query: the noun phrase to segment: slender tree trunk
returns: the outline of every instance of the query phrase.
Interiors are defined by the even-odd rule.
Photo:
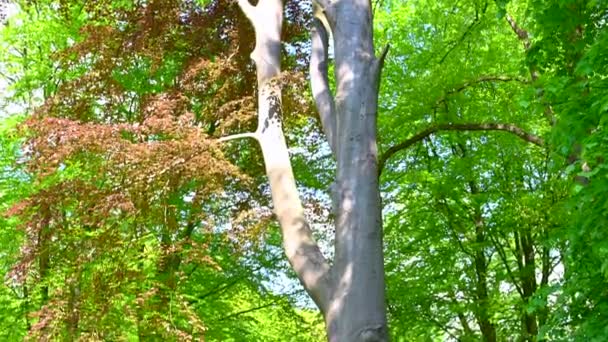
[[[496,330],[494,325],[490,319],[490,300],[488,295],[487,282],[487,261],[483,249],[475,252],[475,267],[477,279],[476,286],[476,293],[478,304],[478,311],[476,314],[482,335],[482,340],[486,342],[496,342]],[[476,243],[484,243],[485,239],[483,234],[477,226],[476,239]]]
[[[495,342],[497,338],[495,325],[492,323],[491,318],[490,298],[488,294],[487,273],[488,265],[488,261],[485,254],[486,249],[485,245],[486,239],[485,223],[482,214],[481,208],[479,205],[475,207],[474,219],[475,231],[475,242],[477,246],[474,257],[474,261],[476,274],[476,291],[478,310],[477,308],[476,316],[482,335],[483,342]],[[479,189],[474,181],[469,182],[471,194],[475,195],[479,193]]]
[[[535,270],[536,272],[535,254],[533,244],[533,238],[529,228],[528,228],[520,235],[521,239],[521,245],[523,253],[524,265],[525,265],[522,274],[522,288],[525,296],[524,300],[527,305],[530,299],[534,296],[537,288],[536,277]],[[526,337],[528,341],[535,341],[538,333],[538,326],[535,313],[530,313],[524,312],[524,318],[527,337]]]
[[[552,261],[550,257],[550,247],[546,246],[542,246],[541,259],[542,264],[541,267],[541,277],[540,288],[544,288],[548,285],[549,281],[549,277],[551,273],[552,267],[551,268]],[[541,329],[547,322],[549,311],[546,295],[544,298],[545,302],[539,310],[538,317],[538,324]],[[545,229],[543,233],[543,238],[545,241],[548,240],[547,234]]]
[[[329,267],[312,236],[312,233],[306,220],[295,182],[281,123],[282,112],[281,101],[281,91],[278,79],[280,75],[280,59],[281,43],[280,38],[283,14],[282,0],[260,0],[255,7],[246,0],[239,0],[239,5],[254,27],[256,35],[256,45],[251,57],[256,65],[258,85],[258,127],[255,133],[236,136],[238,137],[247,136],[254,137],[260,144],[271,189],[271,194],[274,206],[274,212],[277,217],[281,227],[285,252],[288,259],[306,290],[322,312],[326,312],[330,290]]]
[[[28,332],[31,328],[31,324],[28,317],[30,308],[30,300],[28,288],[27,281],[25,281],[23,287],[23,297],[24,297],[22,309],[23,317],[25,322],[26,330]]]
[[[517,256],[518,267],[520,275],[522,292],[522,298],[524,305],[528,305],[530,300],[536,291],[537,286],[535,273],[536,267],[532,236],[529,227],[520,232],[515,232],[514,236]],[[535,313],[528,313],[525,309],[522,312],[522,336],[524,341],[535,342],[538,332],[538,326]]]
[[[80,269],[76,273],[76,274],[66,279],[66,284],[69,289],[69,296],[68,298],[66,318],[67,333],[68,333],[67,337],[69,341],[73,341],[78,340],[79,331],[80,313],[80,288],[79,283],[80,279]]]
[[[299,198],[281,125],[281,90],[277,79],[280,75],[280,39],[283,9],[281,0],[259,0],[255,6],[245,0],[239,0],[239,5],[254,27],[256,35],[256,46],[251,56],[256,65],[258,85],[258,127],[255,133],[241,134],[234,137],[254,137],[260,143],[270,184],[275,213],[281,226],[286,256],[306,290],[324,315],[329,342],[388,341],[384,280],[381,213],[377,174],[376,121],[379,78],[383,57],[376,58],[374,54],[370,0],[349,0],[325,1],[314,4],[322,8],[319,12],[329,27],[317,23],[313,32],[313,55],[311,61],[311,81],[324,129],[337,162],[337,178],[334,183],[333,194],[336,210],[335,262],[331,268],[313,238]],[[337,90],[335,100],[327,83],[327,28],[333,32],[335,52]]]
[[[43,283],[40,290],[41,292],[41,301],[42,306],[46,305],[49,299],[49,287],[46,282],[49,268],[50,266],[50,259],[49,242],[51,234],[50,226],[51,222],[49,209],[48,206],[43,206],[40,211],[44,218],[39,229],[37,247],[39,250],[38,269],[39,275],[39,281]]]

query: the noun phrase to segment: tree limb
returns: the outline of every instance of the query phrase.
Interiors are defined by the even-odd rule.
[[[305,216],[304,209],[301,203],[281,123],[282,117],[281,92],[280,83],[272,81],[280,76],[281,29],[283,18],[283,4],[281,0],[259,0],[253,11],[248,0],[239,0],[239,4],[250,20],[256,33],[256,44],[251,56],[256,66],[258,86],[258,119],[257,140],[260,145],[269,182],[274,211],[281,228],[285,255],[306,290],[322,312],[326,312],[329,306],[331,291],[330,267],[314,238]]]
[[[439,98],[436,102],[436,106],[441,103],[446,101],[448,96],[458,93],[468,88],[482,83],[489,82],[508,82],[515,81],[523,83],[528,83],[528,80],[525,78],[517,76],[497,75],[485,75],[473,80],[467,81],[447,91],[443,97]]]
[[[522,43],[526,52],[528,52],[531,46],[531,43],[528,32],[520,27],[514,19],[507,12],[506,19],[514,33],[516,34],[518,38]],[[545,106],[544,114],[549,121],[552,126],[555,125],[556,119],[552,108],[549,104]],[[537,69],[534,65],[530,65],[529,70],[531,77],[532,81],[536,81],[539,77],[539,73]]]
[[[452,237],[458,244],[462,252],[472,258],[475,258],[474,254],[465,248],[454,227],[452,218],[453,216],[452,212],[444,198],[441,198],[440,201],[437,201],[437,204],[445,209],[447,216],[445,213],[444,215],[447,219],[447,225]]]
[[[507,13],[506,15],[506,19],[512,29],[517,36],[522,42],[526,51],[530,48],[530,44],[529,35],[527,31],[519,27],[513,18]]]
[[[505,131],[513,134],[525,141],[536,145],[542,147],[544,146],[544,140],[537,136],[527,132],[517,126],[512,124],[492,123],[446,123],[432,126],[397,144],[391,147],[382,154],[379,159],[379,175],[381,173],[388,159],[389,159],[397,153],[430,136],[431,135],[441,131]]]
[[[319,6],[321,10],[325,12],[326,11],[330,8],[332,4],[332,0],[313,0],[313,4],[315,4]]]
[[[236,134],[224,137],[219,138],[218,141],[221,142],[243,138],[252,138],[257,140],[258,138],[257,133],[253,133],[250,132],[246,133]]]
[[[275,300],[259,306],[244,310],[232,313],[226,316],[220,318],[216,321],[223,321],[229,319],[234,318],[241,315],[249,313],[266,308],[272,306],[276,305],[279,299],[275,299]]]
[[[384,64],[384,62],[390,48],[390,44],[387,43],[382,50],[378,58],[377,59],[378,67],[378,71],[380,72]]]
[[[255,14],[255,10],[256,8],[248,1],[250,0],[238,0],[238,5],[249,20],[253,20],[253,18]]]
[[[337,120],[333,95],[329,86],[328,73],[328,33],[320,19],[314,18],[311,33],[312,47],[310,63],[310,75],[312,92],[321,121],[323,129],[328,141],[334,157],[337,159]]]
[[[489,234],[490,240],[497,250],[499,256],[505,268],[510,279],[516,290],[520,295],[523,299],[523,291],[519,285],[517,278],[509,265],[506,254],[502,245],[501,245],[493,234]]]
[[[475,18],[467,28],[463,34],[460,38],[460,39],[452,43],[452,45],[448,50],[443,56],[439,62],[440,65],[443,64],[446,59],[449,55],[459,44],[463,42],[472,31],[474,27],[480,23],[480,14],[478,9],[476,9],[475,12]],[[481,14],[484,15],[487,9],[487,1],[481,13]]]
[[[432,314],[423,312],[422,315],[426,317],[429,321],[435,325],[450,336],[452,338],[458,341],[461,341],[461,339],[449,330],[452,329],[456,330],[458,331],[459,330],[449,325],[445,325],[438,321]]]

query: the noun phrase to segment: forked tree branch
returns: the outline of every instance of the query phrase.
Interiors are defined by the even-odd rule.
[[[329,86],[328,73],[328,33],[321,20],[314,18],[313,25],[311,33],[312,47],[310,63],[310,75],[312,92],[321,121],[323,130],[326,136],[333,154],[337,160],[337,120],[333,95]]]
[[[383,153],[379,159],[378,173],[381,174],[387,161],[397,153],[438,132],[445,131],[503,131],[511,133],[515,135],[526,142],[531,143],[540,147],[544,147],[544,140],[540,137],[527,132],[517,126],[512,124],[492,123],[446,123],[432,126],[420,132],[400,143],[391,147]]]

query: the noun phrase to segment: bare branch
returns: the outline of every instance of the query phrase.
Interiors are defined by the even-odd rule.
[[[10,82],[10,84],[13,84],[17,82],[18,81],[14,78],[7,75],[1,71],[0,72],[0,76],[1,76]]]
[[[492,243],[496,248],[500,258],[504,266],[511,281],[515,288],[522,298],[524,297],[523,291],[520,286],[514,273],[509,265],[506,254],[502,245],[498,241],[498,239],[490,233],[489,236]]]
[[[462,43],[471,32],[474,27],[478,24],[478,19],[475,19],[467,28],[459,40],[451,43],[453,44],[449,47],[447,51],[439,61],[439,65],[443,64],[446,59],[456,47]]]
[[[257,133],[251,133],[250,132],[246,133],[236,134],[224,137],[218,139],[219,142],[223,142],[237,139],[244,138],[252,138],[257,140],[258,138]]]
[[[412,137],[391,147],[383,153],[379,159],[379,163],[378,172],[381,173],[388,159],[389,159],[397,153],[434,134],[441,131],[505,131],[513,134],[525,141],[536,145],[542,147],[544,146],[544,140],[537,136],[527,132],[517,126],[512,124],[492,123],[446,123],[432,126],[416,134]]]
[[[323,129],[332,151],[333,155],[337,158],[337,122],[333,95],[329,86],[328,73],[328,34],[322,22],[318,19],[314,18],[313,23],[313,27],[311,32],[312,46],[310,65],[310,73],[312,93],[316,103]]]

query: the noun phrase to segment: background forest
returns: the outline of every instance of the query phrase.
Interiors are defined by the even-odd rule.
[[[252,141],[217,142],[222,136],[256,130],[255,70],[249,56],[255,42],[253,29],[234,1],[223,0],[19,0],[3,3],[0,31],[0,247],[0,341],[49,341],[325,341],[323,320],[292,273],[283,254],[259,147]],[[374,0],[374,36],[378,47],[390,43],[381,82],[378,124],[388,316],[392,341],[608,341],[608,15],[608,4],[603,0]],[[298,184],[307,215],[324,252],[331,257],[331,204],[329,189],[335,165],[315,111],[308,84],[311,4],[287,0],[283,33],[283,89],[284,127]]]

